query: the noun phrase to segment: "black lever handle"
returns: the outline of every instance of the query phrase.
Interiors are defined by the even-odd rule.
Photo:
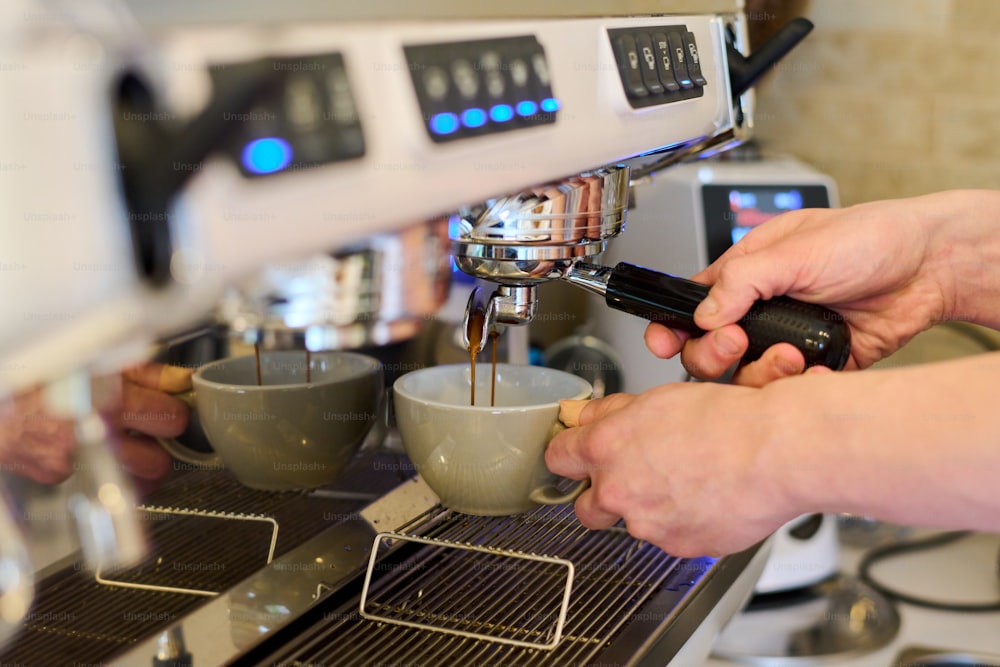
[[[805,18],[796,18],[785,25],[776,33],[748,57],[743,56],[730,42],[727,48],[727,58],[730,77],[731,91],[734,98],[739,97],[751,87],[772,67],[804,39],[813,28],[813,24]]]
[[[200,170],[200,163],[213,151],[225,144],[240,128],[240,124],[229,119],[246,112],[275,85],[275,69],[270,61],[262,60],[246,70],[245,76],[233,76],[215,90],[208,106],[194,119],[179,127],[169,120],[172,116],[158,107],[152,90],[134,74],[122,77],[114,102],[115,135],[121,172],[123,194],[129,208],[129,223],[139,276],[153,286],[164,286],[169,280],[173,249],[168,214],[172,201],[192,176]]]
[[[770,346],[780,342],[790,343],[803,353],[807,366],[822,365],[835,370],[842,369],[850,356],[850,329],[838,313],[824,307],[785,297],[757,301],[739,323],[749,337],[749,347],[743,358],[744,362],[755,361]],[[622,262],[613,269],[608,279],[605,299],[610,307],[698,335],[706,333],[694,323],[693,312],[709,292],[709,286]]]

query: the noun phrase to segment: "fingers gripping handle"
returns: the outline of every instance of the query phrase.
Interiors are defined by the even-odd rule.
[[[738,323],[747,333],[750,343],[743,362],[757,360],[769,346],[782,342],[790,343],[803,353],[807,366],[822,365],[839,371],[846,363],[850,353],[850,332],[846,323],[838,313],[824,307],[785,297],[776,297],[769,300],[758,300]],[[693,312],[710,291],[708,286],[622,262],[614,268],[607,282],[606,303],[613,308],[697,335],[706,333],[694,324]]]

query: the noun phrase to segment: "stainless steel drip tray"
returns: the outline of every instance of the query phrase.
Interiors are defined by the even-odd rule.
[[[512,517],[490,518],[447,513],[407,529],[421,533],[425,540],[391,552],[377,561],[379,596],[384,615],[420,620],[422,625],[444,626],[443,632],[369,620],[360,615],[357,581],[326,598],[301,623],[242,657],[238,665],[373,665],[377,664],[464,665],[580,665],[597,663],[666,665],[681,648],[756,554],[757,548],[726,559],[679,559],[629,536],[624,530],[589,531],[577,522],[570,506],[555,506]],[[544,597],[561,595],[564,576],[527,561],[505,562],[497,557],[505,553],[540,555],[573,563],[575,572],[561,639],[553,646],[543,646],[552,633],[544,631],[559,602]],[[442,549],[442,545],[461,545],[485,550]],[[447,629],[462,626],[460,635]]]
[[[223,470],[181,468],[148,498],[148,505],[138,511],[151,545],[151,556],[133,568],[91,572],[83,566],[77,553],[40,571],[34,604],[20,633],[0,651],[0,664],[32,667],[66,663],[66,656],[74,656],[80,664],[106,664],[109,658],[179,622],[210,599],[226,598],[226,592],[264,567],[275,556],[285,555],[336,523],[356,514],[375,498],[414,474],[397,454],[389,452],[363,452],[351,465],[344,480],[318,491],[268,492],[248,489]]]
[[[597,659],[617,664],[665,664],[672,658],[751,563],[763,565],[763,550],[756,548],[724,559],[678,559],[619,530],[589,531],[577,522],[570,506],[545,507],[520,516],[491,518],[463,515],[444,510],[420,478],[403,483],[349,519],[329,529],[190,614],[174,626],[175,636],[182,638],[193,664],[361,665],[403,663],[430,665],[479,664],[557,665],[582,664]],[[576,571],[561,641],[550,651],[365,620],[359,613],[361,588],[372,544],[379,532],[395,532],[441,541],[549,556],[572,562]],[[522,587],[532,585],[513,570],[501,573],[484,568],[469,582],[469,566],[461,581],[448,578],[457,572],[433,545],[398,540],[377,559],[376,568],[397,584],[415,590],[434,591],[440,601],[462,596],[465,609],[498,606],[529,598]],[[158,647],[155,637],[120,655],[112,664],[148,666]],[[532,608],[522,609],[530,619]]]

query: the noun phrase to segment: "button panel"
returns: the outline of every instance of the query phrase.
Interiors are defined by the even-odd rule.
[[[248,113],[232,115],[231,121],[241,124],[233,139],[225,149],[245,176],[256,177],[362,157],[365,153],[365,143],[359,116],[341,54],[334,53],[312,56],[268,59],[266,63],[274,78],[269,90]],[[216,83],[227,77],[243,77],[248,68],[258,69],[263,65],[258,62],[210,68],[213,79]]]
[[[608,32],[627,99],[634,109],[664,104],[704,96],[704,88],[708,83],[703,74],[699,53],[694,35],[684,25],[676,26],[652,26],[645,28],[612,29]]]
[[[559,101],[553,94],[544,50],[534,36],[521,36],[509,38],[406,46],[404,52],[423,117],[423,123],[432,141],[439,143],[554,123],[560,107]]]

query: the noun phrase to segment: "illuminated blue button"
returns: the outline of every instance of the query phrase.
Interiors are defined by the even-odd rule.
[[[470,128],[477,128],[483,126],[487,121],[487,114],[483,109],[477,108],[470,108],[462,112],[461,119],[463,125]]]
[[[492,121],[499,123],[506,122],[512,119],[514,115],[514,110],[510,105],[504,104],[499,104],[491,107],[489,114]]]
[[[293,156],[292,148],[287,141],[274,137],[269,137],[254,140],[247,144],[242,151],[242,161],[245,168],[249,171],[256,174],[268,174],[283,170],[290,164]]]
[[[540,105],[541,111],[548,113],[553,113],[559,110],[560,104],[558,100],[550,97],[551,98],[546,98],[541,101]]]
[[[517,103],[516,108],[517,114],[523,117],[531,116],[537,113],[538,109],[538,105],[536,102],[529,100],[523,100]]]
[[[430,120],[430,128],[433,133],[444,135],[454,133],[459,127],[459,120],[456,114],[448,112],[433,115]]]

